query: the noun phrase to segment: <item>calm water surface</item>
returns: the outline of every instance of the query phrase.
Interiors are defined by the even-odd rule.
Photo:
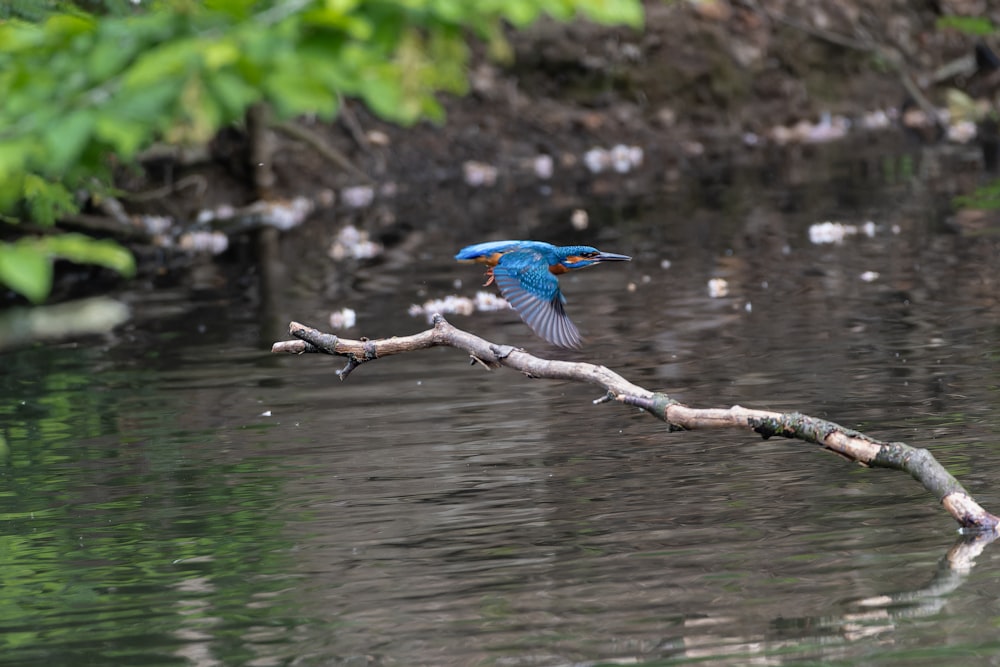
[[[950,567],[945,555],[958,539],[954,522],[918,484],[899,472],[863,469],[804,444],[734,432],[668,433],[660,422],[619,406],[591,404],[595,389],[473,367],[457,350],[431,350],[363,365],[343,384],[333,375],[339,360],[268,354],[291,318],[322,326],[330,310],[348,305],[359,313],[353,336],[410,333],[425,325],[405,312],[410,303],[477,289],[480,273],[449,260],[460,245],[499,234],[588,242],[637,257],[627,266],[603,266],[563,278],[571,314],[589,339],[582,354],[550,351],[508,313],[451,317],[455,324],[543,355],[599,361],[641,384],[698,406],[746,405],[821,415],[880,437],[929,447],[986,507],[998,512],[1000,349],[996,240],[945,233],[923,194],[907,179],[854,183],[846,166],[792,186],[778,170],[766,184],[745,173],[649,199],[587,202],[594,226],[583,233],[566,229],[566,211],[541,197],[530,222],[499,209],[465,232],[462,220],[423,234],[421,266],[392,251],[383,263],[332,265],[306,238],[286,238],[281,276],[254,290],[199,288],[127,293],[136,318],[113,337],[0,355],[0,433],[4,444],[0,506],[0,665],[494,665],[699,664],[988,665],[1000,663],[1000,558],[994,545],[967,567]],[[808,243],[808,224],[837,217],[846,222],[876,221],[876,235],[821,247]],[[730,296],[710,299],[706,285],[713,276],[729,280]]]

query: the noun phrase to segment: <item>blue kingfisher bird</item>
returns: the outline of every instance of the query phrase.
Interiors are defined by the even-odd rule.
[[[586,245],[558,246],[539,241],[507,240],[481,243],[465,247],[455,256],[456,260],[469,263],[482,263],[487,265],[487,281],[484,286],[495,282],[502,295],[535,334],[559,347],[577,349],[581,347],[581,338],[578,330],[564,310],[565,299],[560,290],[557,276],[572,270],[583,268],[605,261],[631,261],[631,256],[604,252]]]

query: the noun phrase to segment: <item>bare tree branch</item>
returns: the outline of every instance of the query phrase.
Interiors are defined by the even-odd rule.
[[[306,143],[314,149],[324,159],[361,179],[368,184],[376,181],[352,162],[347,156],[324,140],[319,134],[297,123],[288,121],[274,123],[273,128],[288,136]]]
[[[600,386],[607,392],[594,403],[614,401],[639,407],[668,424],[673,431],[712,428],[739,428],[751,430],[766,438],[778,436],[814,443],[865,466],[890,468],[907,472],[938,498],[944,507],[967,533],[989,534],[990,540],[1000,535],[1000,518],[983,509],[927,450],[896,442],[884,442],[832,422],[797,413],[783,413],[732,406],[728,408],[693,408],[680,403],[663,393],[652,392],[634,384],[605,367],[588,363],[541,359],[517,348],[493,343],[452,326],[441,315],[435,314],[432,328],[413,335],[373,340],[353,340],[322,332],[295,322],[290,324],[290,333],[298,340],[277,342],[272,347],[272,353],[324,353],[347,358],[347,365],[337,373],[342,381],[361,364],[391,355],[439,346],[447,346],[467,351],[474,362],[489,369],[508,367],[534,378],[571,380]]]

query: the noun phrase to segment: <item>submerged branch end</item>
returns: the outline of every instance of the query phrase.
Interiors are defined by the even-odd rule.
[[[1000,518],[988,512],[963,490],[950,493],[941,500],[943,507],[961,524],[964,534],[988,534],[997,535],[1000,530]]]

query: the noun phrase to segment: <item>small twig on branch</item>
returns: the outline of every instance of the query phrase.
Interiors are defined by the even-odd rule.
[[[337,373],[342,380],[362,364],[382,357],[439,346],[447,346],[467,351],[473,360],[491,369],[503,366],[519,371],[530,377],[578,381],[601,386],[607,393],[594,403],[614,401],[640,408],[668,424],[673,431],[711,428],[739,428],[752,430],[766,439],[776,435],[818,444],[864,466],[891,468],[907,472],[937,497],[945,508],[967,533],[987,534],[994,539],[1000,529],[1000,518],[984,510],[928,451],[898,442],[883,442],[832,422],[797,413],[782,413],[734,406],[727,409],[688,407],[662,393],[652,392],[634,384],[603,366],[588,363],[541,359],[517,348],[493,343],[452,326],[440,314],[434,314],[432,328],[413,335],[373,340],[353,340],[322,332],[295,322],[290,324],[290,333],[299,340],[276,342],[271,349],[273,353],[324,353],[348,358],[347,365]]]

